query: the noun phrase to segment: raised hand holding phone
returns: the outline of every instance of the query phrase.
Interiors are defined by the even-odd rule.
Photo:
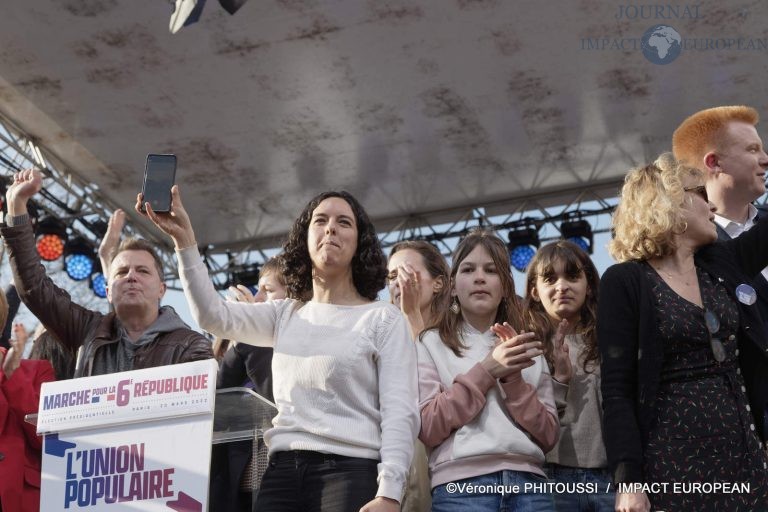
[[[140,192],[137,196],[137,201],[135,205],[135,210],[143,216],[148,218],[160,229],[171,237],[174,242],[176,249],[182,249],[196,245],[195,237],[190,220],[182,204],[178,185],[174,185],[171,190],[171,207],[169,212],[155,212],[149,202],[144,201],[143,195]]]
[[[159,213],[170,211],[171,205],[171,188],[174,186],[177,161],[176,156],[172,154],[147,154],[142,193],[144,201],[149,203],[154,211]]]

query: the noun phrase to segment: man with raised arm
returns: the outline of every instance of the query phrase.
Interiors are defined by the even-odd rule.
[[[160,302],[166,289],[162,276],[162,264],[150,243],[139,239],[128,239],[122,242],[113,254],[109,267],[107,298],[115,310],[107,315],[83,307],[73,302],[69,294],[54,284],[46,274],[36,250],[34,234],[28,217],[27,201],[42,188],[42,176],[38,170],[25,170],[16,174],[6,193],[8,213],[0,230],[6,245],[14,278],[20,297],[34,315],[65,345],[75,350],[81,348],[74,377],[97,375],[200,360],[212,357],[211,344],[204,336],[190,329],[170,306],[161,306]]]

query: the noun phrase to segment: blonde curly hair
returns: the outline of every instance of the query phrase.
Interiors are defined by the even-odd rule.
[[[685,196],[683,182],[684,178],[691,178],[700,183],[704,183],[704,173],[698,169],[679,163],[671,153],[663,153],[653,164],[630,171],[626,177],[620,195],[620,201],[613,215],[613,224],[614,238],[608,245],[609,252],[614,259],[620,262],[631,260],[644,260],[671,255],[676,249],[674,235],[684,232],[687,227],[683,217],[683,204]]]

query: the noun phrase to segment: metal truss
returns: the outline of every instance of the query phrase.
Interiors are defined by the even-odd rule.
[[[29,206],[30,214],[41,217],[49,215],[59,219],[67,225],[70,236],[82,236],[97,248],[105,232],[109,218],[118,207],[107,199],[100,191],[97,185],[84,181],[76,172],[69,169],[62,161],[24,132],[9,119],[0,114],[0,172],[2,193],[4,204],[5,187],[11,182],[13,174],[22,170],[32,168],[40,170],[44,177],[43,188],[40,193],[30,200]],[[157,246],[157,251],[163,263],[166,276],[176,276],[176,266],[173,256],[173,252],[162,246]],[[151,234],[142,230],[141,226],[125,225],[124,235],[152,239]]]
[[[520,200],[489,203],[480,207],[451,210],[439,212],[440,216],[452,214],[457,220],[442,224],[431,224],[423,217],[408,217],[388,231],[379,234],[382,247],[386,250],[401,241],[418,239],[433,242],[446,257],[450,257],[458,241],[473,229],[480,227],[496,231],[499,237],[506,241],[508,232],[518,228],[532,226],[538,229],[542,243],[560,238],[560,225],[563,221],[581,219],[589,221],[595,234],[610,231],[608,218],[618,201],[617,196],[620,180],[602,182],[581,190],[561,190],[532,195]],[[280,248],[245,250],[235,253],[229,252],[223,259],[221,254],[216,254],[216,247],[210,247],[208,253],[203,253],[214,283],[220,290],[230,284],[233,273],[258,267],[270,257],[279,253]]]
[[[450,255],[459,239],[476,226],[496,230],[504,240],[507,230],[533,225],[540,230],[543,241],[560,237],[556,222],[576,217],[588,219],[612,211],[620,182],[616,180],[593,181],[579,189],[549,190],[520,199],[484,204],[474,208],[452,209],[385,223],[393,227],[379,236],[385,250],[401,240],[420,239],[434,242],[446,256]],[[71,236],[80,235],[97,247],[105,231],[109,217],[118,207],[104,196],[97,185],[84,181],[76,171],[67,168],[66,164],[24,132],[9,119],[0,114],[0,174],[4,182],[0,188],[4,189],[14,173],[27,168],[38,168],[45,176],[43,191],[30,201],[30,211],[40,216],[51,215],[68,224]],[[279,247],[254,249],[248,248],[235,252],[213,246],[200,248],[212,279],[217,288],[222,289],[231,284],[234,272],[253,270],[280,251]],[[170,289],[180,289],[173,251],[164,246],[157,246],[158,253],[163,262],[166,280]],[[147,232],[139,225],[125,225],[124,235],[154,239],[153,234]],[[426,217],[434,218],[433,213],[443,218],[449,217],[455,220],[444,224],[431,224]]]
[[[473,228],[480,227],[494,230],[506,241],[508,231],[523,227],[536,227],[542,242],[560,238],[559,224],[566,220],[581,219],[589,221],[595,234],[610,231],[609,214],[618,202],[617,194],[621,184],[621,178],[599,179],[599,170],[594,170],[589,181],[568,188],[544,190],[513,199],[468,207],[452,209],[398,219],[382,220],[388,229],[379,236],[385,250],[401,240],[420,239],[433,242],[445,256],[450,256],[459,240]],[[97,247],[110,216],[118,207],[103,195],[96,185],[83,180],[76,171],[70,169],[50,151],[38,144],[11,121],[0,114],[0,188],[2,192],[14,173],[27,168],[40,169],[46,178],[43,191],[32,200],[30,210],[35,210],[38,215],[53,215],[68,224],[71,235],[80,235]],[[200,249],[216,288],[222,289],[231,284],[233,273],[254,270],[280,251],[279,247],[248,247],[235,251],[223,246],[208,246]],[[166,280],[170,289],[180,289],[173,250],[158,244],[158,253],[163,262]],[[124,230],[125,235],[154,239],[154,234],[147,232],[139,225],[127,225]],[[428,219],[451,219],[443,224],[436,224]],[[768,204],[768,194],[756,201],[761,204]]]

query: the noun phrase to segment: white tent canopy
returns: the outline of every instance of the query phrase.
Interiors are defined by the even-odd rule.
[[[669,148],[672,129],[690,113],[711,105],[745,103],[767,112],[763,85],[768,67],[765,3],[745,0],[698,2],[696,12],[682,10],[620,12],[618,4],[596,0],[421,0],[251,0],[233,17],[209,0],[200,22],[172,35],[167,30],[172,5],[162,0],[6,0],[0,8],[0,111],[55,154],[72,173],[93,184],[110,203],[130,210],[140,186],[146,152],[177,153],[180,165],[177,178],[200,243],[218,247],[273,246],[311,195],[327,189],[347,189],[358,197],[381,229],[390,229],[408,219],[430,223],[443,222],[474,206],[493,205],[497,210],[531,196],[573,195],[590,188],[614,191],[625,171]],[[655,25],[669,25],[681,36],[682,54],[668,65],[653,64],[640,50],[642,34]],[[714,47],[699,51],[710,38]]]

